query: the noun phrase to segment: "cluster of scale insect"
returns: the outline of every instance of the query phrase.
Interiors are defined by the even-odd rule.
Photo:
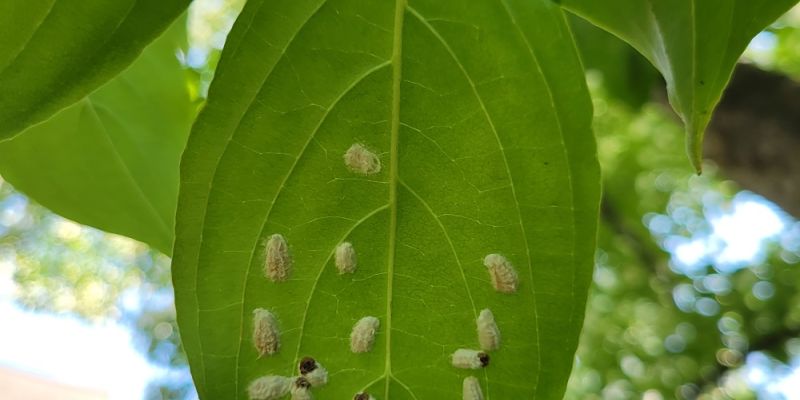
[[[493,313],[488,308],[480,311],[476,321],[476,331],[480,350],[476,349],[457,349],[451,356],[451,364],[457,368],[474,370],[487,367],[490,362],[489,352],[500,349],[501,335]],[[499,293],[515,293],[519,285],[517,272],[509,260],[500,254],[489,254],[484,259],[484,264],[488,270],[493,288]],[[469,376],[464,379],[462,388],[463,400],[483,400],[483,395],[479,380],[473,376]]]
[[[309,400],[313,399],[312,388],[323,386],[328,383],[328,371],[312,357],[305,357],[299,361],[298,369],[299,375],[294,377],[267,375],[253,380],[248,387],[248,394],[251,400],[276,400],[290,395],[292,400]],[[265,243],[264,276],[272,282],[283,282],[289,280],[292,273],[293,261],[288,242],[284,236],[276,233],[269,236]],[[256,308],[253,312],[253,344],[259,357],[274,355],[280,350],[280,331],[277,318],[273,312],[263,308]],[[351,341],[350,348],[353,353],[365,353],[371,351],[380,322],[376,317],[364,316],[354,325],[350,335]],[[338,244],[334,252],[334,264],[340,274],[351,274],[356,272],[357,262],[355,248],[349,241]],[[358,393],[353,397],[359,400],[375,398],[366,393]]]
[[[248,387],[248,395],[251,400],[277,400],[290,395],[292,400],[309,400],[313,399],[312,388],[323,386],[328,383],[328,372],[321,364],[311,357],[304,357],[298,365],[299,376],[290,377],[275,375],[269,375],[258,378],[250,383]]]
[[[328,383],[328,371],[312,357],[303,357],[298,366],[299,376],[291,377],[272,375],[263,376],[253,381],[247,389],[251,400],[276,400],[291,394],[292,400],[309,400],[313,398],[311,389]],[[453,367],[465,369],[480,369],[488,366],[490,361],[489,352],[498,350],[500,346],[500,332],[490,309],[483,309],[476,320],[479,349],[458,349],[450,356]],[[275,283],[289,280],[292,272],[293,262],[287,241],[281,234],[273,234],[265,242],[264,276]],[[275,354],[280,346],[280,335],[276,316],[266,309],[258,308],[254,311],[253,343],[260,357]],[[488,270],[493,288],[500,293],[515,293],[518,286],[518,274],[510,261],[500,254],[489,254],[484,259],[484,264]],[[365,175],[377,174],[381,169],[380,158],[363,145],[356,143],[347,150],[343,158],[347,168],[353,172]],[[354,353],[365,353],[371,351],[380,322],[376,317],[366,316],[355,322],[350,335],[350,350]],[[350,241],[338,244],[334,252],[334,264],[340,274],[353,274],[357,266],[356,252]],[[464,378],[462,390],[464,400],[484,400],[479,380],[474,375]],[[353,400],[376,400],[370,394],[364,392],[355,394]]]

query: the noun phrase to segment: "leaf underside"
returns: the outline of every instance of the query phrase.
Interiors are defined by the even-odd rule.
[[[0,140],[9,138],[31,125],[45,120],[61,109],[78,101],[126,68],[141,52],[146,45],[161,34],[187,7],[189,0],[82,0],[78,1],[58,0],[8,0],[0,2]]]
[[[604,1],[589,0],[559,0],[564,7],[625,40],[652,62],[665,78],[671,105],[683,120],[687,134],[687,152],[697,172],[701,170],[703,136],[713,111],[730,79],[736,62],[754,36],[797,3],[797,0],[611,0]]]
[[[313,391],[320,398],[349,398],[365,389],[378,399],[461,399],[461,379],[472,374],[480,378],[486,398],[561,398],[570,371],[592,268],[599,190],[599,174],[591,130],[591,106],[572,39],[560,9],[546,0],[368,2],[353,0],[249,0],[230,35],[205,107],[198,118],[182,160],[173,275],[181,336],[202,399],[244,399],[249,382],[263,374],[295,375],[299,358],[312,355],[330,371],[330,383]],[[450,354],[458,348],[477,348],[475,317],[483,307],[494,311],[503,339],[489,366],[477,372],[450,367]],[[276,355],[259,359],[251,339],[253,309],[269,308],[281,320],[281,347]],[[295,266],[289,281],[274,283],[263,277],[264,241],[275,232],[286,236]],[[521,278],[515,294],[495,293],[481,259],[489,253],[502,253],[516,265]],[[381,323],[372,352],[351,354],[348,337],[354,322],[371,314]],[[357,175],[346,168],[342,156],[356,142],[378,154],[382,165],[377,175]],[[333,264],[334,248],[342,241],[351,241],[359,259],[356,273],[340,276]]]
[[[185,72],[176,56],[177,49],[185,47],[185,19],[179,19],[167,32],[150,45],[128,69],[96,91],[42,123],[31,127],[10,140],[0,142],[0,174],[17,189],[64,217],[114,233],[121,234],[147,243],[166,254],[171,253],[179,180],[178,171],[180,158],[195,114],[185,83]]]

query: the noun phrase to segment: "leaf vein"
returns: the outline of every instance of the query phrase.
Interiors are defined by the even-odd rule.
[[[122,158],[116,145],[112,139],[105,124],[104,124],[97,111],[97,108],[89,98],[86,98],[85,102],[93,117],[101,128],[104,134],[104,138],[110,149],[111,153],[118,162],[120,169],[125,177],[131,182],[137,195],[141,200],[148,212],[152,214],[158,223],[158,227],[164,237],[169,238],[172,236],[172,231],[161,213],[159,213],[152,201],[152,199],[146,195],[140,183],[134,176],[127,164]]]

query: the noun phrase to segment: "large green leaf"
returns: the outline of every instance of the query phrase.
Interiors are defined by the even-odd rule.
[[[711,117],[712,112],[729,80],[736,62],[752,38],[766,26],[797,3],[796,0],[557,0],[566,8],[611,32],[629,43],[646,57],[663,75],[666,80],[670,103],[683,120],[687,134],[687,152],[698,173],[701,168],[703,135]]]
[[[328,386],[313,390],[320,399],[350,398],[364,388],[378,399],[460,399],[462,378],[477,374],[488,398],[560,399],[569,376],[592,269],[599,190],[599,174],[591,130],[591,109],[582,70],[562,12],[548,0],[414,0],[406,2],[343,0],[249,0],[229,38],[205,107],[198,118],[183,157],[173,268],[179,324],[198,390],[203,399],[244,399],[249,382],[264,374],[295,375],[299,357],[313,355],[332,373]],[[470,373],[450,366],[450,354],[459,347],[478,347],[474,320],[482,308],[492,309],[502,331],[502,344],[485,370]],[[281,321],[281,347],[275,356],[259,358],[251,338],[253,309],[270,309]],[[276,232],[287,237],[295,269],[288,282],[270,282],[263,274],[265,240]],[[495,293],[482,260],[489,253],[504,253],[518,268],[521,280],[517,294]],[[364,354],[351,354],[348,337],[354,322],[369,314],[381,320],[374,350]],[[343,155],[356,142],[376,151],[383,167],[374,175],[357,175],[344,166]],[[354,275],[339,275],[334,266],[334,249],[342,240],[353,243],[359,264]]]
[[[189,98],[184,70],[176,56],[177,49],[185,46],[185,20],[179,20],[166,34],[151,44],[130,68],[98,90],[45,122],[32,127],[12,139],[0,143],[0,174],[16,188],[57,213],[79,222],[143,241],[168,254],[171,250],[178,188],[180,155],[186,142],[194,114],[194,107]]]
[[[0,140],[10,137],[31,125],[49,118],[59,110],[76,102],[119,73],[135,59],[147,44],[158,36],[188,6],[189,0],[0,0]]]

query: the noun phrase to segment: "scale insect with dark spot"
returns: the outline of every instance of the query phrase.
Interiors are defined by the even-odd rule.
[[[310,382],[306,378],[301,376],[302,377],[297,377],[291,387],[291,400],[312,400],[313,398],[312,394],[310,390],[312,386]]]
[[[326,369],[312,357],[305,356],[299,363],[298,368],[300,375],[306,379],[312,387],[318,387],[327,384],[328,378],[328,373]]]
[[[454,367],[464,369],[479,369],[489,365],[490,358],[488,354],[482,351],[469,349],[457,349],[452,355],[451,361]]]

